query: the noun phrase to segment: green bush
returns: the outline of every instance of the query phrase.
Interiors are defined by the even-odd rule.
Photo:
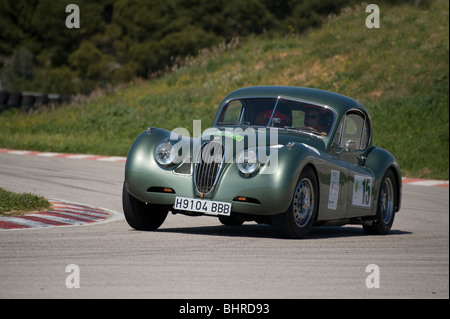
[[[338,0],[301,1],[281,0],[276,1],[260,0],[251,1],[233,0],[153,0],[104,0],[98,1],[80,0],[76,2],[80,10],[80,29],[69,29],[65,27],[67,0],[42,0],[28,1],[4,0],[0,3],[0,67],[0,77],[6,90],[37,91],[40,87],[56,89],[55,83],[61,80],[61,74],[70,72],[72,79],[64,80],[63,90],[73,93],[88,92],[102,86],[113,85],[122,80],[128,81],[134,77],[148,78],[172,67],[175,62],[187,56],[195,56],[202,49],[211,47],[234,38],[266,33],[285,33],[301,32],[312,26],[318,26],[329,13],[336,12],[349,1]],[[20,66],[10,66],[7,61],[20,60]],[[74,85],[67,91],[69,81],[82,84]]]

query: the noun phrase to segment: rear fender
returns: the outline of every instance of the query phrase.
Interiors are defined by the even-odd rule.
[[[398,163],[394,156],[389,152],[383,149],[374,146],[368,154],[365,162],[365,166],[369,167],[374,174],[376,182],[375,187],[376,191],[374,195],[374,203],[378,203],[379,191],[381,186],[382,180],[385,174],[389,169],[393,171],[396,181],[396,211],[399,211],[401,206],[402,188],[402,177],[400,168]]]

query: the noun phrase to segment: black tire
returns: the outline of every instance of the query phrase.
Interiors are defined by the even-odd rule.
[[[36,99],[36,97],[32,95],[23,95],[22,98],[21,106],[21,110],[22,112],[26,112],[30,111],[33,107]]]
[[[138,200],[128,193],[124,184],[123,188],[122,201],[125,218],[128,224],[133,228],[137,230],[156,230],[162,225],[166,218],[168,214],[168,210],[163,207],[157,205],[153,205],[147,204]]]
[[[40,94],[36,96],[35,105],[36,108],[47,105],[49,102],[48,96],[45,94]]]
[[[7,102],[9,98],[9,93],[6,91],[4,91],[0,90],[0,112],[4,111],[8,109]]]
[[[241,226],[244,222],[243,220],[234,216],[219,216],[218,218],[220,222],[224,225],[229,226]]]
[[[9,97],[9,93],[6,91],[0,90],[0,105],[6,105],[7,102]]]
[[[273,216],[272,223],[278,235],[284,238],[296,239],[305,238],[309,232],[316,218],[319,204],[318,182],[314,171],[311,167],[306,167],[301,174],[297,183],[290,206],[286,212]]]
[[[22,93],[20,92],[10,92],[9,97],[7,103],[7,107],[10,108],[19,108],[21,104],[22,98]]]
[[[395,216],[396,192],[396,181],[393,172],[389,169],[385,174],[381,183],[377,206],[376,220],[370,225],[363,224],[363,229],[366,234],[375,235],[384,235],[389,233],[394,221]]]

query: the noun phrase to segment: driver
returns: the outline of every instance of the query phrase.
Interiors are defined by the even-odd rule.
[[[324,128],[320,125],[321,123],[321,114],[320,110],[315,109],[311,109],[306,111],[304,121],[306,127],[310,127],[320,132],[324,131]]]

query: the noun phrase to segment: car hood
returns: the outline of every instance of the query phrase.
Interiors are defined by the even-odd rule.
[[[201,144],[215,140],[225,145],[235,145],[239,149],[245,149],[259,147],[279,147],[287,145],[289,143],[301,143],[306,144],[320,150],[325,150],[325,144],[323,139],[313,134],[289,129],[271,128],[260,127],[256,128],[250,127],[245,127],[219,128],[215,127],[207,130],[200,136],[198,140]]]

